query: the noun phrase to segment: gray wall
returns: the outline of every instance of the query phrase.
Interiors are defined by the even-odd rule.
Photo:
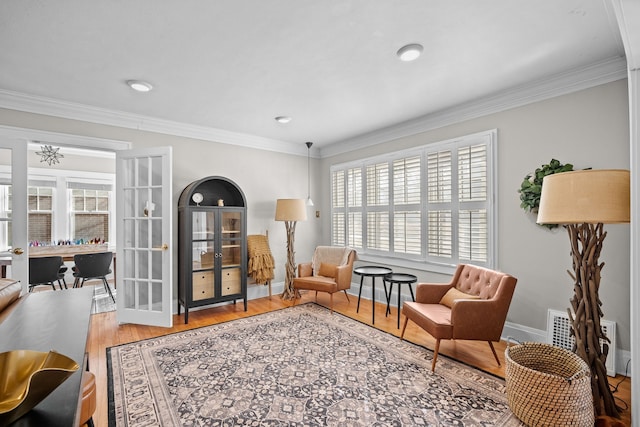
[[[191,182],[207,176],[224,176],[236,182],[244,192],[248,205],[248,233],[253,234],[263,234],[268,231],[271,249],[276,260],[275,283],[284,281],[284,267],[286,260],[286,237],[284,224],[274,220],[276,198],[307,198],[307,165],[306,150],[304,156],[292,155],[241,147],[225,144],[70,120],[4,109],[0,109],[0,125],[131,142],[132,148],[159,146],[173,146],[174,237],[177,243],[177,202],[182,189]],[[309,220],[298,224],[296,232],[296,261],[310,260],[320,233],[320,220],[313,217],[310,207]],[[78,162],[66,162],[66,157],[56,166],[61,169],[69,169]],[[38,166],[39,158],[32,154],[31,161]],[[319,191],[314,182],[311,190],[314,195]],[[177,263],[173,270],[177,278]],[[266,289],[257,289],[266,295]],[[318,170],[313,165],[311,170]]]
[[[626,79],[586,90],[471,120],[322,160],[313,160],[312,196],[317,206],[310,208],[309,220],[298,224],[295,244],[297,261],[309,260],[316,244],[329,243],[329,167],[333,164],[439,141],[494,128],[498,128],[498,243],[498,267],[516,276],[519,280],[508,318],[509,322],[540,330],[546,329],[547,308],[565,311],[572,293],[572,282],[566,271],[571,268],[568,237],[563,229],[550,231],[536,225],[534,216],[525,214],[520,208],[517,190],[524,176],[554,157],[565,163],[573,163],[575,168],[629,168],[629,141],[628,100]],[[0,109],[0,125],[11,126],[126,141],[136,148],[155,146],[172,146],[174,155],[174,211],[180,191],[191,181],[210,175],[220,175],[233,179],[243,190],[248,202],[248,225],[250,234],[269,232],[271,247],[276,260],[276,282],[283,281],[286,242],[283,224],[274,222],[275,199],[280,198],[305,198],[307,191],[307,163],[304,157],[179,137]],[[600,295],[603,302],[604,318],[617,322],[617,346],[624,350],[630,349],[629,279],[629,225],[609,225],[601,259],[605,264]],[[415,270],[420,280],[446,280],[446,277]],[[311,213],[320,210],[319,220]]]
[[[329,166],[358,158],[367,157],[496,128],[498,132],[498,268],[517,277],[518,283],[507,321],[545,331],[548,308],[566,312],[573,290],[573,283],[566,270],[572,270],[568,235],[562,227],[552,231],[535,224],[535,215],[526,213],[521,209],[518,190],[523,177],[554,157],[564,163],[573,163],[574,169],[589,168],[599,169],[612,168],[629,169],[629,133],[627,81],[623,80],[460,123],[322,160],[320,182],[329,183]],[[630,346],[629,282],[630,278],[630,225],[605,225],[606,236],[600,260],[605,263],[602,273],[600,295],[605,319],[617,322],[617,347],[628,350]],[[422,271],[413,271],[422,281],[447,279]],[[329,188],[325,185],[320,202],[325,205],[329,199]],[[329,220],[326,214],[323,219],[323,230],[329,230]]]

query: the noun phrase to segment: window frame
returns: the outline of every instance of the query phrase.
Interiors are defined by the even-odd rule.
[[[110,238],[106,241],[110,241],[112,231],[111,226],[115,212],[112,206],[114,198],[114,188],[108,189],[104,189],[90,188],[97,186],[106,186],[103,184],[98,184],[78,181],[74,179],[67,182],[67,195],[68,199],[67,208],[67,213],[69,218],[68,227],[68,236],[74,236],[77,225],[77,216],[107,216],[107,234]],[[75,200],[78,196],[73,193],[77,191],[82,191],[83,210],[77,210],[75,204]],[[105,210],[99,209],[100,205],[99,199],[106,197],[107,201],[108,209]],[[88,199],[95,199],[95,209],[88,208]],[[95,236],[85,236],[88,241]],[[95,195],[87,195],[87,192],[95,192]],[[99,195],[100,192],[106,192],[106,195]],[[80,238],[76,234],[75,239]],[[76,184],[71,187],[71,183]],[[103,238],[106,236],[98,236]]]
[[[351,244],[348,239],[354,232],[349,227],[349,218],[356,213],[362,213],[362,247],[354,246],[358,251],[360,260],[440,273],[451,273],[459,262],[470,263],[491,268],[496,268],[497,252],[497,230],[498,212],[496,208],[496,196],[498,192],[497,169],[497,128],[476,133],[370,157],[332,165],[329,174],[331,207],[330,227],[331,244]],[[448,150],[452,151],[451,189],[455,197],[449,204],[452,210],[452,235],[453,255],[451,259],[428,256],[427,239],[427,218],[432,206],[428,201],[427,157],[429,153],[435,153]],[[460,202],[457,197],[458,187],[458,150],[478,145],[482,144],[486,146],[486,201]],[[486,258],[486,262],[474,260],[459,260],[458,213],[479,207],[486,210]],[[420,204],[394,205],[394,162],[420,155]],[[420,255],[394,252],[394,216],[396,212],[414,212],[418,205],[420,214]],[[389,187],[388,205],[367,206],[367,167],[388,163]],[[367,215],[376,212],[389,212],[389,251],[370,248],[368,244]],[[348,170],[360,169],[362,178],[360,186],[363,192],[361,196],[361,207],[348,206],[346,189]],[[333,203],[340,198],[334,193],[339,190],[334,184],[334,174],[344,172],[345,182],[344,205],[336,208]],[[343,230],[336,230],[334,217],[341,214],[345,224]],[[343,241],[336,241],[337,234],[343,236]]]
[[[53,244],[55,241],[54,237],[56,234],[56,217],[54,209],[58,197],[55,184],[55,180],[37,180],[29,179],[28,184],[28,223],[32,224],[32,215],[49,215],[50,232],[48,238],[39,242],[46,244]],[[41,197],[45,197],[40,193],[44,189],[49,189],[51,192],[51,200],[49,209],[41,209]],[[31,203],[30,198],[36,197],[36,209],[31,209]],[[31,242],[38,239],[33,239],[31,235],[28,240]],[[31,190],[35,190],[35,194],[31,194]]]
[[[109,204],[110,208],[109,217],[109,235],[111,240],[115,239],[116,231],[115,208],[115,173],[96,172],[59,169],[47,169],[30,167],[28,171],[29,187],[35,186],[39,182],[52,182],[53,191],[52,222],[52,241],[67,240],[71,234],[71,223],[70,219],[71,205],[70,192],[67,184],[71,182],[84,183],[94,186],[110,186]],[[6,177],[10,176],[10,166],[0,164],[0,183]],[[0,239],[7,239],[8,235],[0,230]],[[0,200],[0,207],[4,203]],[[6,195],[0,195],[6,199]]]

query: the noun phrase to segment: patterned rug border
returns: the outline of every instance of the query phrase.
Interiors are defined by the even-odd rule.
[[[278,312],[304,308],[306,306],[312,306],[318,308],[326,314],[330,312],[328,308],[315,302],[307,302],[303,304],[299,304],[250,315],[206,325],[174,332],[108,347],[106,347],[108,384],[107,383],[108,401],[108,423],[109,427],[116,426],[116,420],[114,396],[114,389],[112,353],[112,349],[128,346],[133,344],[146,342],[181,334],[198,331],[204,329],[252,318],[267,315]],[[440,358],[459,364],[472,370],[493,378],[500,382],[505,383],[504,377],[474,366],[469,363],[444,354],[439,354]],[[400,342],[399,336],[387,331],[377,328],[373,325],[359,319],[334,311],[332,315],[336,315],[348,320],[373,329],[388,336],[398,340]],[[433,350],[425,345],[416,343],[410,340],[404,339],[403,342],[421,349],[429,353],[430,358],[433,354]]]

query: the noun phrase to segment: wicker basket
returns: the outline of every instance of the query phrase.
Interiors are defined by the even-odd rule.
[[[505,352],[506,368],[505,374],[506,392],[509,406],[515,415],[528,426],[594,426],[594,409],[592,396],[590,371],[588,365],[577,355],[567,350],[549,344],[529,342],[508,347]]]

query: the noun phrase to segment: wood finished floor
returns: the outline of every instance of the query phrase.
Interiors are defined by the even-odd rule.
[[[92,315],[87,347],[90,369],[97,377],[97,408],[93,418],[96,426],[108,426],[107,366],[106,351],[108,347],[218,323],[288,307],[292,303],[281,300],[278,294],[270,298],[266,297],[249,301],[247,313],[243,311],[243,304],[216,306],[203,310],[189,312],[189,325],[184,324],[183,316],[174,316],[174,328],[163,328],[129,324],[118,325],[115,312],[103,313]],[[442,341],[440,353],[449,356],[473,366],[504,378],[504,353],[507,343],[501,342],[494,346],[501,360],[501,366],[497,366],[488,345],[484,342],[462,341]],[[362,300],[359,313],[356,313],[357,298],[351,296],[349,303],[342,293],[334,295],[334,310],[345,315],[371,325],[371,301]],[[608,379],[612,385],[620,384],[614,394],[619,405],[629,409],[622,411],[622,421],[627,425],[631,425],[630,403],[631,399],[630,381],[620,376]],[[385,305],[375,304],[375,327],[398,336],[401,332],[396,326],[397,312],[394,306],[389,317],[385,317]],[[405,334],[405,339],[433,350],[435,340],[410,321]],[[314,293],[307,291],[297,303],[315,301]],[[318,303],[325,306],[329,304],[328,294],[319,294]]]

